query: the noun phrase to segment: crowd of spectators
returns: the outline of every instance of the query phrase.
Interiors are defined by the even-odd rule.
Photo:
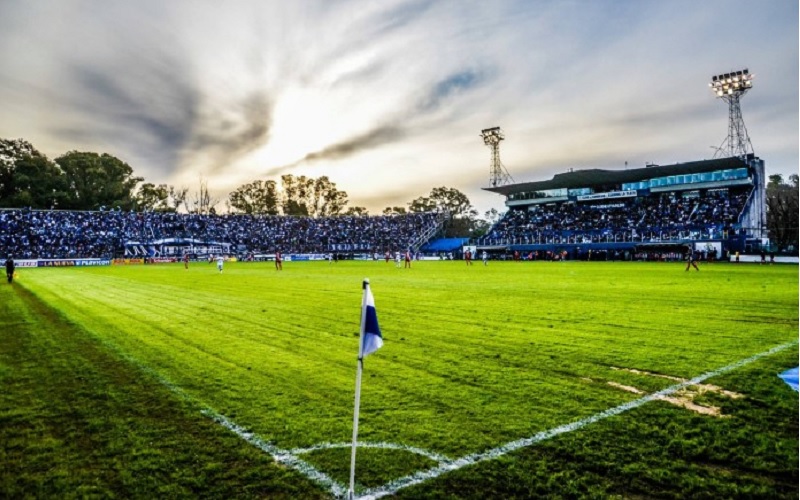
[[[478,244],[531,244],[544,243],[551,244],[642,241],[658,241],[679,239],[718,238],[733,230],[744,207],[749,193],[745,191],[730,193],[726,190],[718,190],[684,196],[673,193],[663,193],[656,195],[621,200],[593,202],[564,202],[556,204],[533,205],[530,209],[509,210],[503,218],[480,240]]]
[[[228,244],[239,253],[325,253],[335,251],[350,251],[378,252],[405,250],[423,243],[422,239],[435,230],[439,221],[438,214],[430,213],[384,216],[338,216],[321,218],[255,215],[209,215],[145,212],[103,211],[87,212],[21,210],[2,210],[0,214],[0,255],[13,255],[16,259],[98,257],[109,258],[122,255],[126,245],[152,246],[169,239]]]

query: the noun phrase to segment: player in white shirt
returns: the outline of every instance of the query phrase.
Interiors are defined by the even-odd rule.
[[[224,272],[223,271],[224,259],[222,255],[219,255],[217,258],[217,267],[220,273]]]

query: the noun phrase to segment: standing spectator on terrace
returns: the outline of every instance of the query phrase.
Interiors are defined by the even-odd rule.
[[[281,253],[278,249],[275,254],[275,266],[276,270],[281,271],[282,269],[282,255]]]
[[[12,283],[14,275],[15,269],[15,264],[12,256],[10,254],[5,262],[6,274],[8,283]]]
[[[690,267],[694,267],[696,271],[700,271],[696,263],[696,253],[692,250],[694,249],[689,248],[687,252],[686,261],[687,259],[687,265],[685,271],[689,271]]]

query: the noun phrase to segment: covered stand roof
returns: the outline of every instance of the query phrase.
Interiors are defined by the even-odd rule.
[[[618,184],[643,181],[649,179],[677,175],[709,172],[714,171],[747,167],[746,163],[739,157],[724,158],[691,162],[662,166],[655,165],[642,168],[623,170],[613,170],[589,169],[557,174],[550,180],[544,181],[519,183],[482,189],[508,196],[517,193],[565,188],[569,189],[601,185]]]

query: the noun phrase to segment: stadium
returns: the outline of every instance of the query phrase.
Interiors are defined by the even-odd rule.
[[[7,1],[0,17],[0,45],[10,57],[0,68],[0,130],[35,138],[51,149],[77,148],[51,160],[25,140],[0,140],[0,254],[6,273],[0,296],[0,498],[265,499],[799,499],[800,453],[797,176],[768,175],[767,169],[796,164],[796,74],[796,60],[797,6],[785,3],[546,2],[168,2],[148,4],[65,2],[57,7]],[[748,69],[713,75],[708,87],[728,108],[728,135],[709,160],[695,152],[713,117],[691,93],[700,67],[746,57],[761,60],[769,94],[754,112],[770,139],[756,155],[738,101],[753,85]],[[424,182],[461,182],[505,209],[481,219],[469,202],[437,203],[432,194],[370,216],[331,181],[338,174],[356,186],[365,204],[396,204]],[[488,185],[478,176],[480,159],[468,149],[477,120],[498,120],[524,133],[514,157],[534,179],[516,182],[500,162],[500,126],[480,131],[491,152]],[[622,167],[618,154],[626,143],[632,159],[653,153],[687,161]],[[205,174],[231,190],[223,215]],[[156,182],[145,182],[125,160],[82,149],[113,148]],[[180,183],[200,173],[198,193]],[[778,225],[777,206],[789,212]]]
[[[288,216],[101,209],[92,211],[13,208],[0,210],[0,255],[5,255],[8,286],[0,287],[0,438],[0,496],[15,498],[127,497],[134,498],[798,498],[798,447],[797,363],[798,281],[795,257],[764,258],[768,248],[765,162],[751,152],[700,161],[617,170],[571,170],[547,180],[516,183],[504,174],[497,146],[503,135],[497,127],[482,132],[493,151],[489,191],[505,197],[506,212],[480,238],[444,238],[453,215],[443,211],[386,215]]]
[[[736,253],[753,254],[765,247],[766,206],[764,161],[752,155],[615,171],[592,169],[559,174],[549,180],[485,188],[506,197],[506,213],[485,235],[472,242],[464,239],[440,239],[450,214],[437,212],[386,216],[294,217],[290,216],[190,214],[109,210],[90,212],[28,210],[0,210],[0,254],[16,256],[21,265],[36,265],[36,260],[51,262],[55,259],[123,259],[174,260],[188,253],[194,260],[221,254],[242,259],[264,260],[280,250],[292,260],[323,260],[332,252],[347,258],[372,259],[387,252],[423,252],[434,256],[447,250],[461,257],[463,244],[498,258],[510,253],[563,255],[570,260],[650,260],[683,258],[688,249],[702,253],[706,259],[729,259]]]

